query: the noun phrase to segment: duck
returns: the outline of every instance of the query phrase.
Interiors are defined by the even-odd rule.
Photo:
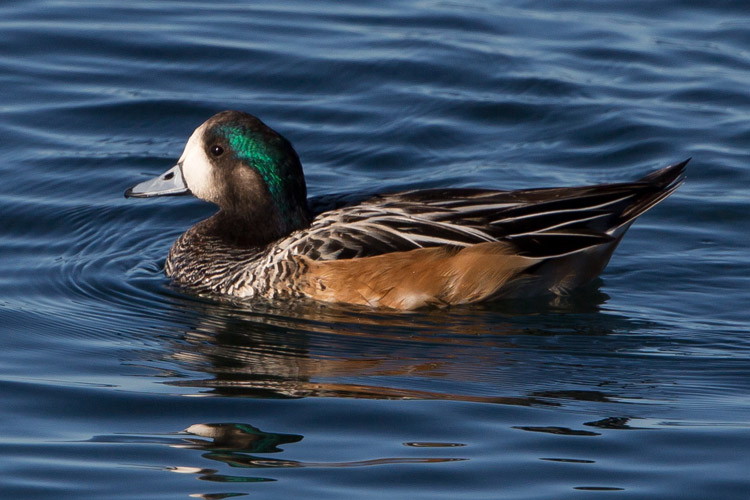
[[[193,131],[177,164],[161,175],[128,188],[124,196],[138,198],[189,194],[218,206],[218,212],[192,226],[173,243],[164,265],[165,274],[179,287],[198,293],[248,299],[288,300],[301,298],[324,302],[403,310],[434,306],[439,307],[549,295],[565,295],[595,279],[604,269],[625,233],[637,218],[672,194],[683,183],[687,160],[656,170],[636,181],[582,186],[503,190],[476,188],[429,188],[374,195],[361,200],[332,202],[308,199],[302,164],[291,143],[256,117],[245,112],[229,110],[215,114]]]

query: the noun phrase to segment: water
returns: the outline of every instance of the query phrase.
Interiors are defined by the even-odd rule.
[[[747,451],[750,446],[750,297],[748,121],[750,114],[750,12],[745,2],[562,1],[456,2],[418,1],[350,2],[104,2],[24,0],[0,6],[0,347],[0,442],[0,497],[31,499],[293,498],[324,499],[538,499],[542,498],[743,499],[750,497]],[[485,305],[400,314],[308,304],[235,304],[189,296],[171,287],[160,270],[168,248],[179,234],[213,209],[193,199],[124,200],[122,190],[173,165],[192,129],[216,111],[234,108],[252,112],[289,137],[302,157],[311,194],[448,186],[515,188],[627,180],[691,156],[687,184],[634,225],[599,283],[564,300]]]

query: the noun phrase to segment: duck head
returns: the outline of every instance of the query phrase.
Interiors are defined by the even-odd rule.
[[[220,210],[211,220],[215,231],[228,238],[242,243],[267,244],[309,224],[309,217],[304,176],[298,156],[290,142],[252,115],[237,111],[223,111],[210,118],[192,133],[177,164],[158,177],[135,185],[125,192],[125,197],[147,197],[186,194],[191,193],[198,198],[218,205]]]

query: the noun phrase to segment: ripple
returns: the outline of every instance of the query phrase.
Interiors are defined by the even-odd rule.
[[[745,498],[747,467],[736,450],[747,448],[749,261],[748,256],[747,75],[750,64],[745,2],[513,2],[502,4],[451,2],[254,3],[138,0],[122,4],[40,0],[8,2],[0,8],[2,30],[0,118],[0,328],[7,495],[23,499],[188,496],[207,499],[249,495],[278,498],[461,497],[570,498],[610,492],[657,498]],[[123,200],[122,189],[173,164],[193,128],[214,112],[228,107],[254,112],[292,140],[305,166],[311,193],[322,194],[455,186],[514,188],[627,180],[668,162],[693,155],[685,186],[632,227],[599,283],[570,297],[401,314],[309,303],[251,303],[189,295],[170,285],[161,268],[172,240],[212,209],[193,200]]]

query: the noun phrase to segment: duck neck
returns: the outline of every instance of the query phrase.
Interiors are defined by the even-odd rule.
[[[293,232],[309,226],[310,218],[306,206],[291,211],[267,210],[242,211],[222,209],[209,219],[210,223],[208,229],[211,234],[234,246],[249,247],[259,247],[266,246],[278,240],[287,236]]]

